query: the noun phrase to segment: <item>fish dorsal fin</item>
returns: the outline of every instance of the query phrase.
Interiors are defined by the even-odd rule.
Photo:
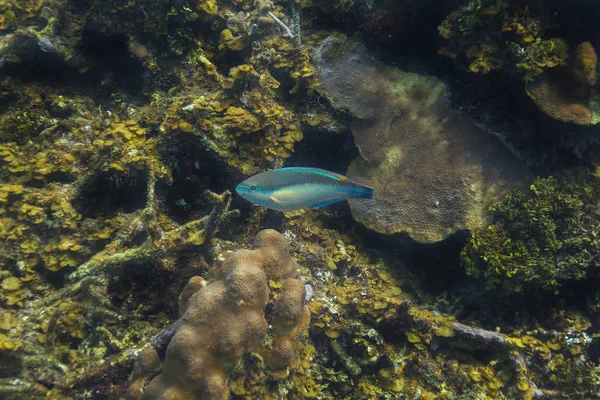
[[[337,198],[335,199],[329,200],[317,203],[314,204],[309,206],[310,208],[315,209],[316,209],[332,204],[345,200],[344,198]]]
[[[312,174],[315,174],[327,177],[333,179],[337,181],[345,181],[349,180],[343,175],[330,171],[318,168],[310,167],[285,167],[279,169],[280,171],[287,170],[293,170],[299,172],[304,172]]]

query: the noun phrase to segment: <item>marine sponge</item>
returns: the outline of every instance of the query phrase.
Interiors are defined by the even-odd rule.
[[[459,229],[471,229],[483,225],[487,219],[487,206],[513,187],[525,184],[530,176],[528,169],[495,137],[476,125],[468,116],[451,112],[445,102],[446,86],[437,79],[406,72],[380,64],[369,58],[359,45],[331,37],[325,40],[319,49],[321,92],[328,96],[334,106],[348,109],[357,117],[352,124],[353,134],[361,155],[348,168],[348,177],[375,186],[374,199],[349,201],[353,217],[370,228],[382,233],[408,232],[415,240],[434,243]]]
[[[286,239],[274,230],[263,230],[256,236],[253,250],[239,250],[231,254],[222,265],[216,265],[214,273],[216,280],[205,286],[201,279],[192,279],[184,289],[180,301],[181,316],[176,325],[176,331],[168,347],[162,373],[152,380],[144,393],[145,399],[226,399],[228,395],[227,377],[242,355],[251,351],[257,351],[267,355],[267,361],[272,361],[274,371],[285,370],[294,359],[295,347],[294,338],[306,325],[308,313],[305,303],[305,287],[298,278],[298,266],[290,256]],[[284,280],[275,304],[273,342],[272,349],[261,349],[261,341],[268,331],[268,326],[263,310],[269,298],[268,280]],[[137,373],[133,379],[138,398],[142,396],[138,387],[140,378]]]

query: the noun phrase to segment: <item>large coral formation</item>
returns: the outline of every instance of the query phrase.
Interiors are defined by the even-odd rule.
[[[555,119],[562,121],[575,123],[581,125],[587,125],[594,124],[600,121],[595,90],[596,79],[597,57],[594,49],[589,42],[584,42],[577,47],[569,70],[549,72],[541,75],[527,85],[527,93],[534,101],[540,110]]]
[[[162,373],[152,380],[144,392],[144,398],[153,399],[226,399],[228,395],[227,377],[242,355],[251,351],[265,352],[269,364],[276,370],[286,370],[295,357],[295,339],[302,331],[308,322],[308,310],[305,306],[305,285],[298,279],[298,266],[290,256],[286,239],[276,231],[266,230],[257,234],[254,250],[238,250],[213,270],[215,280],[201,288],[193,278],[184,289],[180,307],[181,316],[176,325],[176,331],[168,347]],[[269,281],[282,282],[275,304],[271,323],[273,327],[273,341],[271,349],[260,350],[261,341],[268,331],[268,326],[263,310],[269,298]],[[138,376],[134,375],[134,384]]]
[[[583,125],[595,124],[600,120],[598,116],[596,95],[594,91],[597,59],[595,51],[589,42],[580,43],[572,52],[564,39],[557,37],[545,38],[545,31],[557,26],[546,10],[538,4],[524,5],[520,2],[508,1],[470,1],[468,6],[462,7],[450,14],[439,27],[439,34],[449,40],[449,45],[441,49],[438,53],[469,63],[468,71],[476,73],[487,73],[493,70],[502,70],[508,72],[517,71],[526,82],[526,91],[541,111],[558,120]]]
[[[354,218],[381,233],[407,232],[417,240],[425,242],[439,241],[458,229],[477,228],[485,223],[487,206],[511,188],[526,183],[529,175],[527,168],[514,157],[499,140],[481,129],[465,115],[452,113],[445,104],[446,87],[441,81],[385,66],[367,57],[364,51],[339,39],[331,37],[325,40],[319,49],[321,89],[336,106],[346,108],[359,118],[352,123],[353,134],[361,155],[348,169],[348,176],[376,187],[373,200],[350,201]]]
[[[495,222],[487,228],[473,231],[461,255],[467,272],[473,275],[483,275],[489,288],[500,287],[511,294],[534,288],[557,290],[568,280],[580,280],[596,274],[595,270],[598,266],[599,248],[597,237],[600,226],[598,203],[600,199],[600,181],[584,170],[567,173],[557,178],[541,178],[532,184],[529,192],[514,191],[502,202],[491,207]]]
[[[573,74],[576,82],[583,83],[591,87],[596,84],[597,64],[598,61],[596,53],[592,45],[588,42],[582,42],[575,50],[573,65]]]

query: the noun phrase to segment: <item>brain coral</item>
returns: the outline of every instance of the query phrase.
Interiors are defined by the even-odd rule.
[[[369,58],[360,45],[331,37],[323,42],[317,52],[321,90],[336,107],[346,108],[357,117],[352,125],[353,134],[361,155],[348,167],[348,176],[358,181],[367,182],[375,187],[373,200],[350,201],[353,218],[370,228],[382,233],[408,232],[414,239],[424,242],[439,241],[458,229],[479,227],[486,222],[488,205],[513,187],[528,182],[530,174],[527,168],[495,137],[476,125],[468,116],[450,111],[445,103],[446,87],[441,81],[383,65]]]
[[[227,381],[228,375],[244,353],[254,351],[262,354],[266,362],[270,364],[274,376],[282,377],[295,356],[295,338],[308,325],[309,315],[305,303],[305,286],[298,278],[298,266],[289,254],[288,245],[284,237],[274,230],[263,230],[256,237],[254,250],[239,250],[233,253],[220,265],[215,266],[215,280],[205,287],[200,278],[192,278],[182,293],[180,300],[181,317],[176,324],[176,331],[168,346],[162,372],[151,381],[143,394],[144,399],[226,399],[229,393]],[[268,348],[261,347],[261,341],[269,329],[263,310],[269,299],[268,280],[283,281],[275,304],[272,321],[272,346]],[[142,398],[142,390],[139,386],[139,374],[133,374],[130,395],[135,398]]]

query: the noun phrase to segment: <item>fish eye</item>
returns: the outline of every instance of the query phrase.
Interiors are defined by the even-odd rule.
[[[258,188],[254,185],[253,185],[249,188],[253,191],[254,191]]]

